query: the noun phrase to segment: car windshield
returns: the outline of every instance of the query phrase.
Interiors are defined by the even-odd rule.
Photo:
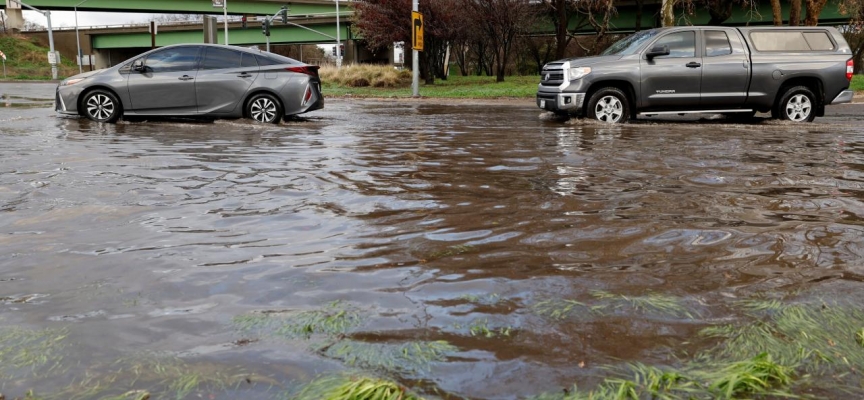
[[[656,30],[649,30],[636,33],[618,41],[602,52],[601,55],[626,55],[633,54],[647,41],[657,35],[658,31]]]

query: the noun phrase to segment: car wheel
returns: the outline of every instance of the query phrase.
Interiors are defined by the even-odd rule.
[[[775,118],[795,122],[812,122],[815,117],[816,97],[810,89],[804,86],[797,86],[789,89],[780,97],[780,101],[776,105],[771,115]]]
[[[109,91],[100,89],[96,89],[87,93],[82,100],[82,109],[84,116],[95,122],[112,123],[117,121],[122,115],[122,108],[121,104],[115,95]]]
[[[269,94],[264,93],[258,94],[249,99],[246,109],[246,115],[257,122],[278,124],[281,119],[283,111],[279,102],[275,97]]]
[[[601,122],[610,123],[624,123],[628,121],[630,114],[630,108],[628,98],[620,89],[613,87],[607,87],[599,90],[590,97],[587,108],[587,117]]]

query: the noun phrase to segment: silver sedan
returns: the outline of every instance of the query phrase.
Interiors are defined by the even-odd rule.
[[[171,116],[221,118],[248,118],[265,123],[279,123],[282,118],[323,108],[324,104],[317,67],[268,52],[231,46],[203,44],[183,44],[155,49],[110,68],[80,74],[61,81],[56,91],[55,108],[61,114],[82,115],[96,122],[115,122],[122,116]]]

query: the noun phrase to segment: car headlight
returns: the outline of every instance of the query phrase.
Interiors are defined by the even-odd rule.
[[[591,68],[589,67],[573,67],[575,68],[570,68],[569,73],[569,79],[572,80],[576,80],[581,78],[585,76],[591,72]]]
[[[69,79],[62,81],[61,85],[64,86],[74,85],[75,84],[87,79],[88,78],[72,78],[74,79]]]

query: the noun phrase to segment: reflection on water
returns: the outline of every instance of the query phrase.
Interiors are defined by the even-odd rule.
[[[57,118],[47,108],[1,110],[3,146],[0,154],[0,321],[37,346],[62,329],[64,347],[50,347],[52,364],[0,369],[6,395],[19,396],[32,387],[44,393],[61,393],[114,380],[116,395],[135,389],[177,392],[161,373],[173,371],[195,390],[179,394],[275,398],[320,374],[355,367],[433,392],[480,398],[515,398],[597,383],[606,366],[630,362],[666,365],[685,351],[692,355],[711,344],[697,335],[701,328],[740,321],[747,314],[734,306],[743,299],[796,296],[800,299],[857,299],[861,280],[864,149],[860,128],[831,118],[812,125],[647,122],[616,127],[543,118],[529,105],[446,105],[336,100],[308,118],[275,127],[242,121],[137,121],[108,126],[74,118]],[[124,387],[138,375],[144,386]]]

